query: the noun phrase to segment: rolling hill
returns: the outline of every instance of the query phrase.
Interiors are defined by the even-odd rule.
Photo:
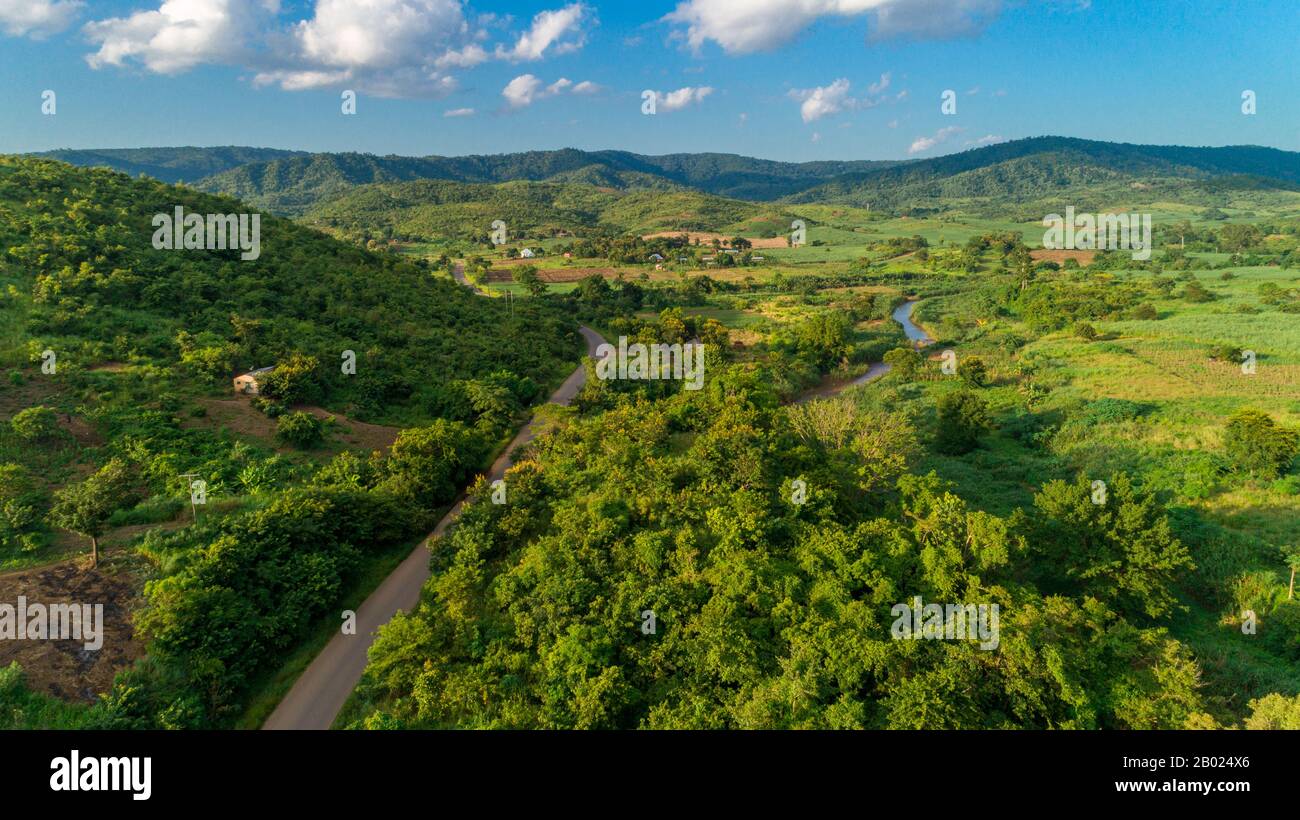
[[[84,167],[105,167],[135,176],[143,174],[167,183],[192,182],[245,164],[275,160],[304,153],[288,150],[229,146],[203,148],[191,147],[75,150],[61,149],[39,153],[33,156],[57,160]]]
[[[1203,205],[1225,190],[1294,191],[1300,184],[1300,153],[1255,146],[1201,147],[1137,145],[1048,136],[1024,139],[922,160],[791,163],[712,153],[648,156],[622,151],[555,150],[496,155],[403,157],[352,153],[310,153],[246,148],[175,148],[49,152],[49,156],[82,165],[104,165],[169,181],[184,177],[201,190],[234,196],[273,212],[339,226],[358,220],[345,211],[354,206],[373,213],[381,196],[395,197],[407,214],[388,223],[412,222],[449,229],[492,212],[526,203],[540,211],[513,217],[521,226],[569,230],[574,220],[625,227],[649,225],[645,214],[604,215],[605,202],[637,203],[638,199],[612,195],[641,193],[643,203],[673,204],[654,225],[668,229],[700,226],[698,211],[740,212],[744,209],[695,196],[791,204],[828,203],[895,211],[1002,206],[1009,200],[1032,209],[1068,194],[1079,206],[1138,203],[1166,197]],[[385,195],[362,190],[354,200],[346,198],[367,186],[421,182],[484,185],[526,183],[587,187],[592,191],[533,189],[516,202],[524,187],[501,193],[434,185],[390,189]],[[422,205],[458,205],[460,212],[438,216],[410,211]],[[482,203],[481,209],[464,210],[472,200]]]
[[[640,233],[667,230],[719,230],[743,221],[758,219],[773,210],[770,206],[715,196],[683,188],[622,190],[575,183],[517,181],[497,184],[467,183],[438,180],[420,180],[409,182],[363,185],[310,208],[300,219],[304,224],[344,234],[361,232],[413,239],[447,237],[485,241],[492,221],[505,220],[512,235],[537,238],[582,232]]]

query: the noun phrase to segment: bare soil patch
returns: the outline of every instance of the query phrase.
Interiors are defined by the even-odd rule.
[[[122,561],[102,561],[99,569],[88,569],[88,559],[78,558],[47,566],[0,575],[0,601],[16,607],[19,596],[24,596],[28,604],[103,604],[102,645],[97,651],[86,650],[83,640],[0,640],[0,667],[16,661],[22,666],[30,688],[67,700],[94,701],[97,695],[109,689],[115,674],[143,656],[145,648],[134,632],[132,612],[140,597],[144,581]]]
[[[249,399],[236,397],[227,399],[207,398],[198,400],[207,412],[203,417],[183,419],[183,427],[218,429],[224,427],[239,436],[251,438],[288,453],[292,448],[278,446],[275,437],[278,423],[253,407]],[[358,449],[367,451],[388,449],[396,439],[401,428],[366,423],[350,419],[343,415],[316,406],[299,406],[291,409],[310,413],[322,419],[334,418],[333,439],[348,449]]]
[[[1090,264],[1096,255],[1096,250],[1072,250],[1062,249],[1056,250],[1038,249],[1030,252],[1030,257],[1036,261],[1049,261],[1061,264],[1067,259],[1075,259],[1082,267]]]

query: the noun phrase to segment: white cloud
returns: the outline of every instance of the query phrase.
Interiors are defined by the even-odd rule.
[[[707,85],[702,87],[686,87],[670,92],[655,91],[656,111],[670,112],[684,108],[692,104],[701,102],[715,90]]]
[[[476,112],[474,108],[458,108],[445,111],[443,115],[446,118],[461,118],[473,116]]]
[[[553,46],[555,54],[563,54],[579,49],[585,44],[586,34],[584,27],[596,24],[591,9],[583,3],[574,3],[557,10],[542,11],[534,17],[530,29],[520,36],[513,48],[497,47],[497,57],[513,61],[534,61],[542,58],[547,50]]]
[[[466,16],[470,13],[462,0],[315,0],[310,16],[290,23],[281,17],[281,0],[162,0],[157,9],[87,23],[84,34],[99,48],[86,59],[94,69],[135,63],[155,73],[174,74],[207,64],[230,65],[251,71],[254,86],[277,85],[287,91],[339,86],[379,96],[402,97],[442,96],[459,87],[454,71],[472,68],[492,59],[532,60],[582,47],[581,26],[593,21],[590,9],[580,2],[537,14],[530,27],[510,48],[485,46],[490,26],[500,26],[508,20],[491,15]]]
[[[502,91],[502,95],[506,100],[509,106],[513,108],[519,108],[528,106],[534,101],[541,86],[541,82],[534,74],[524,74],[511,80]]]
[[[536,100],[566,93],[575,94],[591,94],[599,90],[599,86],[589,81],[584,81],[576,84],[566,78],[562,78],[544,87],[542,80],[530,73],[514,77],[503,89],[502,94],[510,108],[516,109],[529,106]]]
[[[956,126],[950,126],[938,130],[933,136],[916,138],[908,149],[908,155],[924,152],[931,149],[945,142],[966,129]]]
[[[869,97],[859,99],[849,96],[851,85],[847,78],[836,79],[831,85],[806,89],[796,89],[789,92],[791,98],[801,103],[800,108],[802,118],[805,123],[810,123],[822,118],[846,110],[854,110],[872,108],[884,102],[883,93],[889,88],[891,81],[891,74],[887,72],[882,74],[879,81],[868,85]]]
[[[976,140],[968,141],[964,144],[967,146],[974,146],[978,147],[1001,143],[1007,141],[1005,137],[998,135],[989,134]]]
[[[842,78],[834,81],[831,85],[802,90],[795,90],[790,92],[791,97],[801,102],[800,110],[803,121],[809,123],[831,114],[839,113],[846,105],[853,103],[848,97],[850,82],[846,79]]]
[[[678,33],[696,51],[711,39],[730,55],[769,50],[787,42],[822,17],[854,17],[870,14],[874,16],[873,37],[916,36],[951,37],[979,30],[1001,11],[1004,0],[683,0],[664,20],[686,28]]]
[[[38,39],[63,30],[69,26],[84,3],[79,0],[0,0],[0,29],[10,36],[30,36]]]
[[[85,24],[84,33],[91,42],[99,44],[99,50],[86,58],[91,67],[122,66],[129,60],[137,61],[154,73],[169,74],[182,72],[204,63],[236,61],[245,51],[243,43],[255,33],[268,16],[265,6],[253,0],[165,0],[156,11],[141,11],[124,18],[111,18]]]

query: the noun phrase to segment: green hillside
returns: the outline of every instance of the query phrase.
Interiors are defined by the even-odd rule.
[[[75,150],[61,149],[41,153],[36,156],[88,167],[102,167],[123,172],[133,176],[145,175],[169,183],[190,182],[246,164],[270,161],[298,155],[304,152],[275,149],[230,146],[205,148],[189,147]]]
[[[495,185],[425,180],[412,182],[363,186],[311,208],[303,217],[303,223],[349,235],[364,233],[413,240],[440,238],[486,241],[493,221],[504,220],[512,237],[537,238],[595,231],[644,233],[665,230],[719,230],[764,213],[764,206],[685,190],[617,190],[586,185],[531,182],[512,182]]]
[[[544,311],[514,318],[445,279],[391,257],[373,255],[277,217],[262,220],[262,256],[255,261],[240,262],[237,251],[160,252],[151,248],[151,217],[183,205],[188,212],[221,213],[246,210],[239,202],[103,171],[88,171],[45,161],[5,158],[0,166],[0,226],[7,249],[6,276],[18,291],[10,306],[25,311],[29,340],[4,352],[10,366],[23,365],[28,348],[54,348],[87,365],[101,359],[141,359],[166,366],[184,355],[203,360],[202,378],[219,383],[239,370],[270,364],[297,352],[332,364],[322,369],[326,401],[363,403],[371,415],[383,418],[436,415],[443,388],[460,373],[489,373],[501,367],[544,384],[558,377],[579,346],[572,324]],[[344,379],[333,364],[347,350],[375,352],[356,380]],[[513,338],[536,336],[530,344],[514,347],[499,344],[502,332]]]

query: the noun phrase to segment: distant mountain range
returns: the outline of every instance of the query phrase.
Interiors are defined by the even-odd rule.
[[[791,163],[714,153],[650,156],[621,151],[564,150],[456,157],[409,157],[346,153],[312,153],[243,147],[59,150],[38,155],[79,165],[106,166],[135,175],[144,174],[169,182],[183,181],[203,190],[231,195],[280,214],[300,215],[367,185],[435,180],[460,183],[491,184],[523,181],[585,186],[613,191],[692,191],[732,199],[800,204],[817,202],[879,208],[931,207],[962,199],[1039,200],[1076,187],[1125,189],[1144,187],[1204,190],[1230,188],[1300,190],[1300,153],[1255,146],[1205,148],[1122,144],[1061,137],[1037,137],[988,146],[936,158],[904,161],[834,161]]]

